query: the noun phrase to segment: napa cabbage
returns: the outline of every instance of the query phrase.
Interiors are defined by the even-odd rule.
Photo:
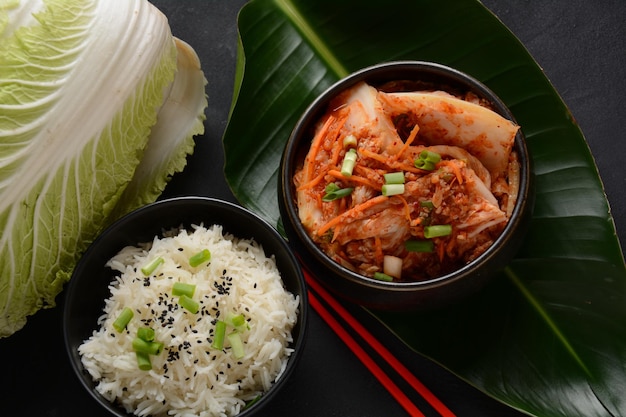
[[[206,81],[197,56],[189,45],[173,36],[165,16],[146,0],[0,0],[0,337],[9,336],[24,326],[28,317],[40,309],[53,306],[80,255],[101,230],[114,219],[132,209],[155,200],[163,190],[169,178],[185,166],[187,155],[193,152],[195,135],[203,132],[204,111],[207,105],[205,90]]]

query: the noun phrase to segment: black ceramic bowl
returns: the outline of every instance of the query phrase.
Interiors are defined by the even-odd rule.
[[[105,266],[106,262],[124,247],[150,241],[165,230],[181,226],[186,227],[202,223],[207,227],[216,224],[222,225],[224,232],[243,239],[253,239],[262,245],[267,256],[274,255],[286,290],[300,297],[298,322],[292,332],[294,350],[281,377],[261,399],[238,415],[243,417],[256,415],[276,394],[286,384],[296,365],[304,347],[308,306],[304,280],[300,266],[284,240],[269,224],[254,214],[236,205],[215,199],[196,197],[183,197],[158,202],[139,209],[120,219],[101,234],[88,249],[76,267],[65,293],[65,305],[63,314],[64,337],[71,364],[81,383],[91,396],[113,415],[121,417],[132,416],[121,407],[111,403],[96,391],[94,381],[83,367],[77,348],[98,327],[97,320],[102,314],[105,301],[110,295],[108,287],[114,276],[114,272]]]
[[[444,306],[478,291],[497,272],[503,269],[514,256],[521,243],[532,208],[532,180],[531,163],[524,136],[520,128],[515,139],[514,148],[517,152],[521,166],[519,197],[512,216],[503,232],[491,247],[470,263],[451,273],[432,279],[416,282],[386,282],[364,276],[343,267],[324,254],[307,234],[299,219],[293,182],[294,173],[301,166],[310,146],[314,125],[328,109],[329,102],[339,93],[359,82],[363,81],[377,88],[400,80],[402,85],[412,85],[417,89],[439,89],[455,93],[471,92],[488,101],[496,112],[509,119],[515,121],[507,106],[487,87],[472,77],[457,70],[435,63],[412,61],[381,63],[356,72],[337,82],[320,95],[305,111],[295,126],[285,147],[281,162],[278,191],[280,212],[286,235],[307,268],[311,270],[324,285],[336,294],[348,300],[374,309],[389,310],[422,310]]]

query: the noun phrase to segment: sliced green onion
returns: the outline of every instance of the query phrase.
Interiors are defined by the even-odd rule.
[[[403,194],[405,190],[405,185],[403,184],[384,184],[382,187],[382,194],[385,196],[390,196]]]
[[[380,272],[375,272],[373,276],[375,279],[383,281],[389,282],[393,281],[393,277],[384,273]]]
[[[132,345],[134,352],[139,352],[151,355],[158,355],[162,352],[163,348],[163,343],[157,342],[151,341],[153,342],[143,340],[139,337],[133,338]]]
[[[434,203],[431,201],[420,201],[420,206],[426,208],[431,208],[429,209],[435,208]]]
[[[112,325],[120,334],[124,330],[134,315],[132,309],[125,307],[113,323]]]
[[[414,162],[414,166],[417,168],[424,170],[432,171],[436,168],[434,163],[420,159],[416,159]]]
[[[235,331],[228,334],[227,336],[229,341],[231,345],[232,351],[233,356],[237,359],[243,358],[245,354],[245,350],[244,345],[239,333]]]
[[[244,324],[246,323],[245,317],[241,314],[237,315],[232,318],[232,322],[234,327],[239,327]]]
[[[141,268],[141,272],[146,276],[148,276],[152,274],[160,265],[164,263],[164,259],[161,257],[157,257],[145,265]]]
[[[137,362],[139,369],[144,371],[148,371],[152,369],[152,366],[150,358],[148,354],[143,352],[136,351],[136,356]]]
[[[322,197],[322,201],[328,202],[333,201],[337,199],[342,198],[350,194],[353,190],[353,188],[340,188],[334,183],[329,183],[325,188],[326,194]]]
[[[219,350],[223,349],[225,334],[226,336],[226,322],[222,321],[223,320],[218,320],[215,325],[214,338],[211,347]]]
[[[196,287],[194,284],[183,283],[181,282],[176,282],[173,286],[172,293],[174,296],[178,296],[185,295],[189,297],[193,297]]]
[[[385,183],[388,184],[404,184],[405,182],[404,172],[394,172],[390,173],[384,174]]]
[[[441,161],[441,155],[435,152],[429,151],[428,150],[424,150],[420,153],[419,158],[425,161],[435,164]]]
[[[417,159],[415,159],[414,164],[417,168],[430,171],[435,169],[435,165],[441,160],[441,155],[435,152],[432,152],[427,150],[423,150]]]
[[[243,314],[238,314],[236,315],[232,313],[229,313],[225,321],[230,325],[234,327],[239,327],[245,324],[246,322],[245,318]]]
[[[384,255],[383,264],[383,273],[387,275],[397,279],[401,278],[403,262],[402,258],[396,256],[388,255]]]
[[[351,149],[346,152],[342,165],[341,169],[341,173],[343,176],[350,177],[352,174],[357,158],[357,154],[355,150],[351,148]]]
[[[352,147],[356,147],[357,145],[357,140],[355,136],[351,134],[343,138],[343,147],[345,148]]]
[[[192,267],[196,267],[200,265],[205,262],[209,261],[211,258],[211,254],[209,250],[205,249],[195,254],[189,258],[189,265]]]
[[[142,327],[137,330],[137,337],[147,342],[151,342],[154,341],[155,335],[155,331],[151,328],[146,327]]]
[[[430,240],[409,240],[404,242],[405,250],[412,252],[432,252],[434,249],[434,242]]]
[[[262,397],[260,394],[253,399],[247,402],[246,403],[244,407],[243,406],[242,411],[246,410],[259,401]]]
[[[436,237],[440,237],[450,235],[452,231],[452,225],[432,225],[424,227],[424,236],[429,239]]]
[[[193,314],[196,314],[199,310],[199,303],[194,300],[186,295],[181,295],[179,298],[179,304],[188,311]]]

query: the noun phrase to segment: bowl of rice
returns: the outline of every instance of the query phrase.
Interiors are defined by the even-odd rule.
[[[81,383],[94,399],[115,416],[149,415],[154,416],[252,416],[265,406],[286,383],[295,368],[304,344],[308,306],[303,275],[297,260],[280,234],[260,217],[235,204],[211,198],[181,197],[150,204],[125,216],[106,229],[90,246],[77,265],[66,290],[63,318],[66,347],[73,368]]]

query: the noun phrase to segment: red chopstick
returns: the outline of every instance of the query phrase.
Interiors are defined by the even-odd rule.
[[[375,362],[356,341],[320,302],[314,294],[309,291],[309,303],[322,318],[352,351],[357,357],[410,415],[416,417],[426,417],[411,401],[404,393]]]
[[[420,381],[350,313],[304,269],[303,270],[307,284],[341,317],[346,321],[363,340],[367,343],[418,393],[443,417],[455,417],[454,413],[450,410]],[[389,378],[384,372],[345,330],[341,325],[321,304],[314,295],[309,292],[311,305],[376,377],[389,391],[405,410],[412,416],[424,416]]]

